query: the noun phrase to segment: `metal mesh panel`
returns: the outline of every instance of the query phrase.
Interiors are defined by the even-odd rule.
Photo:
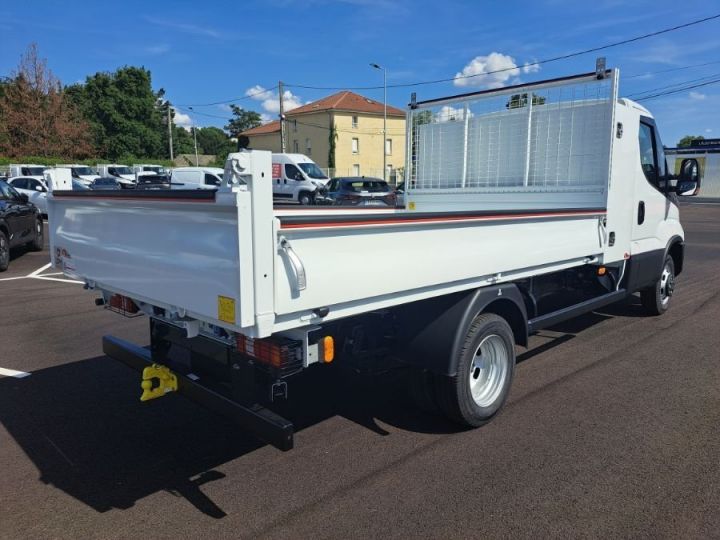
[[[436,105],[421,106],[411,111],[410,124],[409,162],[411,187],[418,190],[456,189],[486,192],[509,191],[581,191],[602,189],[607,183],[612,130],[613,92],[613,79],[592,80],[586,79],[580,82],[550,83],[448,100]]]

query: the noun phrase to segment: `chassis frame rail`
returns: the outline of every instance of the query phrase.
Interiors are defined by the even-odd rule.
[[[286,451],[293,448],[294,427],[292,422],[278,415],[272,411],[260,405],[245,406],[197,382],[174,370],[171,363],[167,362],[168,367],[177,375],[178,383],[178,388],[177,392],[213,412],[225,416],[241,427],[251,432],[259,438],[281,450]],[[103,351],[107,356],[123,363],[139,372],[154,363],[150,350],[112,336],[103,336]]]

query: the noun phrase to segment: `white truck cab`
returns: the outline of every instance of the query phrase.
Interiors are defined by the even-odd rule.
[[[217,189],[222,183],[224,169],[213,167],[182,167],[173,169],[170,177],[171,185],[171,189]]]
[[[302,154],[272,153],[273,197],[278,200],[292,201],[304,205],[313,204],[316,192],[327,184],[329,179],[312,159]]]
[[[26,177],[31,177],[40,180],[44,179],[44,171],[49,168],[43,165],[33,164],[9,164],[8,178],[19,177],[19,176]]]
[[[131,167],[126,165],[114,164],[97,164],[96,169],[99,177],[115,177],[120,184],[124,187],[134,186],[136,182],[135,174]]]
[[[160,174],[166,174],[169,172],[163,166],[154,164],[133,164],[132,169],[134,174],[147,174],[151,173]]]
[[[74,164],[60,164],[55,166],[58,168],[65,168],[70,170],[71,176],[85,185],[89,185],[100,176],[96,170],[86,165]]]

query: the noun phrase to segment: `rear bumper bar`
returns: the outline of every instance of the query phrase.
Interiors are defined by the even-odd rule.
[[[292,423],[266,408],[259,405],[245,406],[177,372],[169,362],[164,362],[178,377],[178,388],[177,392],[213,412],[225,416],[244,429],[248,430],[264,441],[284,451],[292,449],[293,443],[294,427]],[[151,352],[146,349],[112,336],[103,336],[103,352],[109,357],[119,361],[140,372],[145,368],[153,364]]]

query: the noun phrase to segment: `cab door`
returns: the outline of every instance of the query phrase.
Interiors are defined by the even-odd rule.
[[[679,214],[676,195],[670,191],[670,181],[663,146],[654,120],[641,115],[638,138],[640,162],[635,174],[635,205],[631,236],[633,253],[642,253],[657,250],[664,250],[670,238],[671,232],[679,227]]]

